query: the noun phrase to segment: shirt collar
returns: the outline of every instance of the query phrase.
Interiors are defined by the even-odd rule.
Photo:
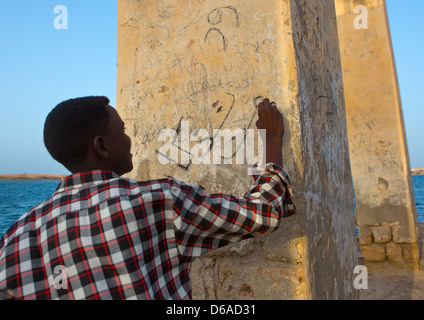
[[[94,185],[104,181],[116,178],[120,178],[120,176],[113,171],[97,170],[92,171],[84,172],[74,174],[69,176],[62,179],[58,187],[54,193],[59,193],[64,191],[68,191],[74,189]]]

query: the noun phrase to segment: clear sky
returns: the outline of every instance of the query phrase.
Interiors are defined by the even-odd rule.
[[[1,99],[0,134],[0,173],[46,173],[69,174],[67,170],[51,158],[44,146],[42,134],[45,117],[57,103],[70,98],[91,95],[105,95],[109,97],[112,106],[116,106],[116,58],[117,0],[0,0],[0,95]],[[399,79],[411,162],[412,167],[424,166],[424,105],[423,100],[424,86],[421,78],[424,72],[424,0],[387,0],[392,36]],[[54,8],[59,5],[64,5],[68,10],[68,30],[55,30],[54,21],[59,14],[54,12]]]

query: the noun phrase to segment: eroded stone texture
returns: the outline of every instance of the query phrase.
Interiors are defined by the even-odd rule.
[[[158,178],[169,175],[189,183],[199,183],[209,191],[243,195],[253,179],[247,175],[248,164],[207,164],[182,163],[192,146],[180,145],[180,163],[163,165],[158,160],[158,151],[164,142],[159,141],[160,130],[173,128],[181,132],[176,142],[180,144],[183,122],[188,120],[191,130],[200,128],[212,133],[212,129],[252,129],[257,118],[256,105],[263,96],[275,100],[284,115],[285,132],[283,153],[285,169],[291,177],[298,214],[284,220],[278,232],[212,252],[196,261],[192,267],[193,297],[199,299],[269,299],[356,298],[357,294],[353,287],[354,268],[357,262],[353,208],[353,196],[350,172],[345,109],[334,1],[285,0],[259,1],[253,0],[149,1],[123,0],[118,2],[118,110],[128,125],[133,142],[135,169],[129,176],[139,179]]]
[[[386,243],[390,241],[392,237],[391,236],[391,230],[389,226],[378,226],[380,227],[376,227],[372,228],[372,232],[374,241],[377,243]]]
[[[336,6],[343,71],[352,172],[354,184],[357,216],[361,244],[370,245],[372,240],[368,235],[371,227],[375,243],[386,243],[392,240],[396,243],[411,244],[411,251],[416,250],[414,245],[417,241],[416,228],[416,213],[407,145],[399,90],[386,9],[384,0],[355,1],[351,0],[335,0]],[[375,259],[380,260],[382,252],[380,248],[376,254]],[[399,257],[398,253],[388,255],[398,261]],[[366,248],[367,252],[364,256],[370,257],[370,249]],[[411,261],[415,254],[410,254],[407,260]]]

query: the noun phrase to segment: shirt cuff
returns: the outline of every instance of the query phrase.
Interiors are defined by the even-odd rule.
[[[287,173],[283,168],[276,164],[272,163],[268,163],[264,168],[264,172],[267,172],[278,176],[281,180],[285,188],[285,194],[283,202],[284,207],[283,218],[290,216],[296,213],[296,208],[293,201],[293,193],[289,177]]]

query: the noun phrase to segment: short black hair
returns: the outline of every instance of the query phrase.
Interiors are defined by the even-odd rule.
[[[89,146],[97,135],[102,135],[107,133],[110,116],[107,107],[110,101],[107,97],[101,96],[90,96],[67,100],[60,103],[50,112],[46,119],[44,127],[44,143],[48,151],[52,157],[63,165],[70,171],[74,173],[86,163]]]

